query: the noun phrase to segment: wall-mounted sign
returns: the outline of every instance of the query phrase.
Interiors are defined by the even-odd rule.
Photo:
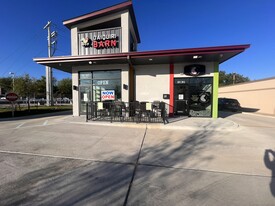
[[[86,47],[90,47],[92,43],[91,39],[87,37],[84,38],[83,37],[81,41],[83,46]]]
[[[101,91],[101,99],[102,101],[109,100],[115,100],[115,91],[113,90],[104,90],[106,91]]]
[[[170,99],[170,94],[163,94],[163,99]]]
[[[122,30],[119,26],[115,28],[110,28],[94,30],[84,31],[79,31],[78,34],[78,55],[97,55],[106,54],[121,53],[122,51],[122,44],[121,40],[122,36]]]
[[[178,94],[178,100],[184,100],[184,94]]]
[[[175,84],[185,84],[187,82],[184,80],[176,80]]]
[[[199,101],[204,104],[208,103],[210,100],[210,93],[208,92],[204,92],[200,94],[199,95]]]
[[[188,65],[184,67],[184,73],[185,75],[194,76],[204,75],[205,73],[205,65],[195,64],[191,65]]]
[[[117,47],[118,45],[118,43],[117,38],[118,38],[116,34],[102,34],[104,35],[93,36],[93,37],[91,40],[89,37],[85,37],[81,39],[82,45],[85,47],[92,47],[98,49],[108,48]]]
[[[83,101],[88,102],[89,101],[88,96],[87,92],[86,94],[85,92],[83,95]]]
[[[107,80],[98,80],[94,83],[97,85],[108,85],[109,83],[109,81]]]

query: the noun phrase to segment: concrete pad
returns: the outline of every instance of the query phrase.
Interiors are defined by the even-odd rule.
[[[170,118],[168,119],[169,123],[165,124],[161,123],[138,123],[138,124],[134,122],[115,122],[111,123],[110,121],[91,121],[91,120],[86,123],[86,119],[83,116],[79,117],[70,117],[65,120],[71,123],[82,124],[98,125],[113,126],[119,127],[140,128],[156,129],[167,130],[201,130],[224,131],[230,131],[238,129],[239,125],[237,124],[233,121],[221,118],[215,119],[211,118],[207,118],[191,117],[192,118],[184,117],[180,117]]]
[[[40,125],[39,126],[35,125],[32,128],[29,123],[17,129],[5,130],[0,130],[0,151],[29,153],[47,155],[81,158],[91,160],[118,162],[135,162],[144,134],[145,129],[133,128],[112,127],[98,126],[94,127],[90,125],[78,125],[65,123]]]
[[[23,155],[0,154],[0,205],[10,206],[17,205],[99,205],[123,205],[125,197],[132,174],[134,166],[129,165],[105,163],[97,163],[89,161],[61,159],[59,158],[51,158]]]
[[[189,206],[191,205],[196,206],[205,205],[218,206],[222,205],[229,206],[246,206],[255,205],[268,206],[275,205],[275,199],[270,190],[271,177],[267,177],[240,175],[190,170],[143,166],[139,165],[129,198],[129,205],[152,205],[163,206],[172,205]]]
[[[233,121],[221,118],[213,119],[215,118],[200,118],[198,117],[184,118],[178,117],[180,118],[170,118],[168,119],[169,123],[164,125],[162,124],[157,125],[160,129],[187,130],[203,130],[222,131],[230,131],[235,130],[240,126]],[[152,124],[153,125],[148,125],[149,127],[147,128],[154,128],[157,126]]]
[[[161,132],[158,130],[149,129],[147,132],[141,155],[140,163],[148,165],[167,166],[171,167],[215,171],[239,174],[256,175],[271,176],[271,172],[265,165],[264,158],[265,150],[270,148],[271,145],[275,145],[275,139],[272,140],[260,134],[255,133],[255,131],[250,132],[242,129],[234,132],[208,131],[191,131],[187,130],[183,131],[169,130],[162,130]]]

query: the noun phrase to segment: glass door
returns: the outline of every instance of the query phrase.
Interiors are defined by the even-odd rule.
[[[79,86],[80,104],[80,114],[86,114],[86,103],[87,103],[92,100],[92,90],[91,86]]]
[[[175,84],[174,95],[174,103],[175,101],[174,109],[174,113],[177,114],[184,115],[188,115],[189,113],[188,98],[189,100],[189,88],[188,84]]]
[[[212,91],[213,77],[187,77],[185,78],[174,78],[174,113],[179,114],[191,116],[211,117],[212,111]]]
[[[119,70],[106,70],[102,71],[91,71],[79,72],[79,106],[80,114],[86,114],[86,103],[89,102],[115,101],[121,101],[121,71]],[[104,94],[101,94],[105,91],[106,93],[111,92],[115,95],[111,96],[110,95],[104,99],[103,98]]]

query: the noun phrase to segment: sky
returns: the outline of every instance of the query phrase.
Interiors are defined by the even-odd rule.
[[[133,0],[134,9],[140,35],[141,42],[138,46],[138,51],[145,51],[204,47],[248,44],[252,46],[244,52],[220,65],[220,69],[229,73],[235,72],[255,80],[266,78],[275,77],[275,0]],[[0,21],[1,25],[0,40],[0,77],[9,77],[11,72],[18,76],[29,74],[33,77],[38,78],[45,74],[45,67],[35,63],[32,59],[36,57],[47,57],[47,31],[42,29],[48,21],[52,21],[52,30],[58,32],[57,49],[54,56],[61,56],[70,55],[70,31],[63,25],[63,21],[72,18],[114,5],[126,0],[0,0]],[[68,73],[62,72],[54,69],[53,74],[58,80],[72,76]]]

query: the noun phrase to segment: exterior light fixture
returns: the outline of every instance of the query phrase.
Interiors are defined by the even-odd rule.
[[[89,61],[90,66],[93,62],[91,61]]]
[[[153,59],[151,58],[147,59],[150,61],[153,61]]]
[[[194,54],[193,59],[198,59],[202,58],[202,56],[196,55],[195,56]]]

